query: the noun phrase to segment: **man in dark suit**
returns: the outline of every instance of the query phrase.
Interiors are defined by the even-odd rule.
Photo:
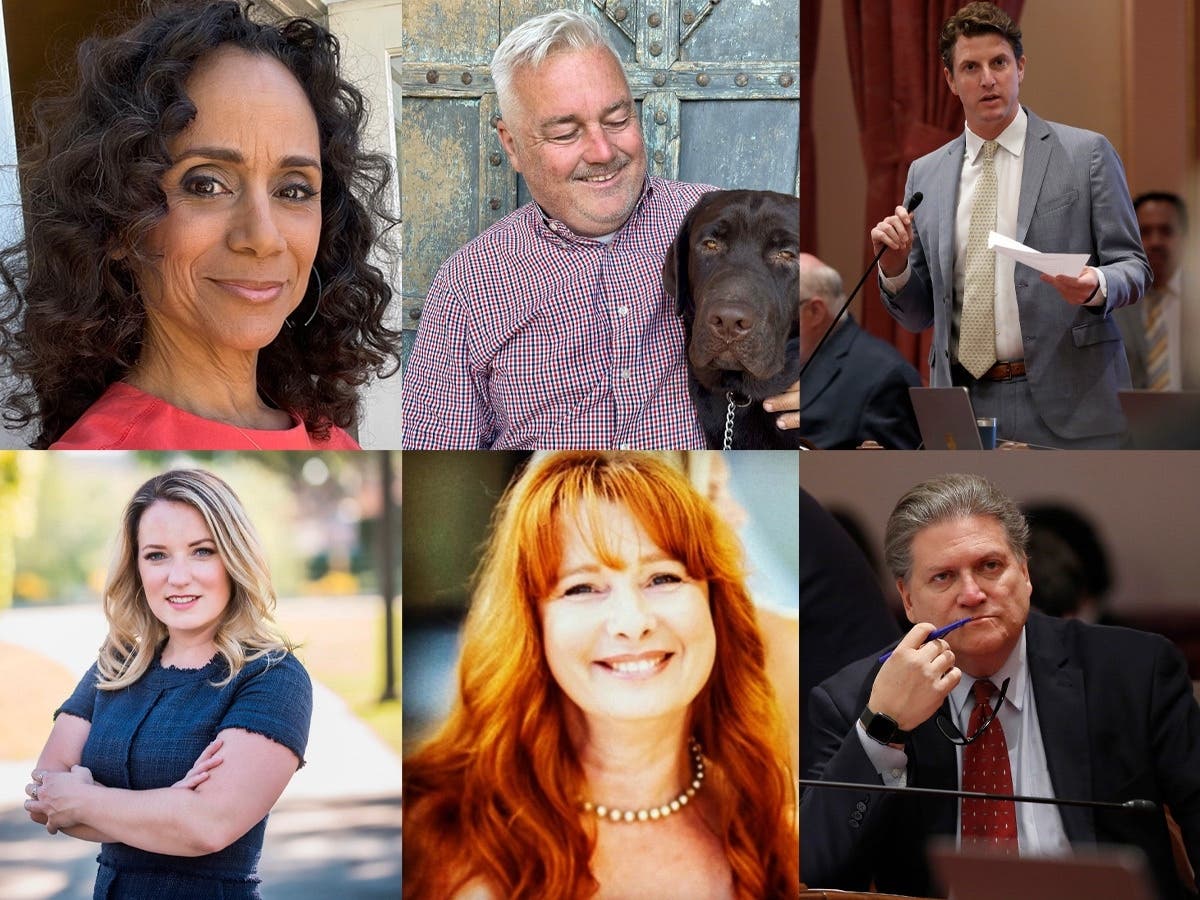
[[[890,345],[863,331],[849,315],[843,317],[801,379],[800,435],[821,449],[853,449],[869,439],[889,449],[915,449],[921,441],[907,388],[920,385],[919,373]],[[806,363],[845,299],[841,275],[813,255],[801,253],[799,258],[800,312],[800,351],[802,363]]]
[[[876,576],[864,554],[837,520],[815,499],[801,487],[799,531],[804,537],[800,546],[799,573],[800,675],[800,721],[804,721],[806,698],[813,688],[847,664],[872,651],[876,652],[899,638],[900,630],[888,607]],[[815,760],[816,746],[810,731],[801,728],[801,771],[806,771]]]
[[[874,656],[852,663],[811,692],[806,727],[818,745],[817,760],[807,774],[824,780],[1116,802],[1142,798],[1171,808],[1193,868],[1200,862],[1200,716],[1181,653],[1161,636],[1029,614],[1030,585],[1025,550],[1028,528],[1016,505],[987,480],[973,475],[945,475],[915,486],[898,503],[885,529],[885,555],[913,627],[882,665]],[[945,798],[809,787],[804,792],[801,811],[802,879],[812,888],[864,889],[873,882],[881,890],[929,897],[937,892],[925,861],[925,844],[931,835],[961,835],[963,840],[983,840],[1022,855],[1066,853],[1073,844],[1132,844],[1144,851],[1163,898],[1192,897],[1177,875],[1164,813]],[[941,639],[924,641],[935,628],[969,617],[972,621]]]
[[[1150,276],[1119,157],[1108,140],[1100,134],[1043,120],[1018,102],[1025,67],[1020,28],[994,4],[975,2],[963,7],[945,22],[938,42],[948,86],[964,107],[965,134],[911,163],[904,195],[923,192],[924,204],[911,215],[902,206],[870,230],[874,250],[884,250],[880,265],[882,298],[889,313],[911,332],[934,328],[930,362],[931,386],[967,386],[977,416],[996,417],[1002,438],[1064,448],[1116,448],[1126,426],[1117,391],[1130,383],[1120,332],[1110,313],[1141,298]],[[992,230],[1043,252],[1088,252],[1088,261],[1079,274],[1050,277],[998,255],[986,245]]]

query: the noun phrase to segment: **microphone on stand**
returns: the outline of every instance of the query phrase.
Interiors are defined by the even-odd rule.
[[[860,279],[847,298],[801,368],[800,373],[801,378],[835,327],[857,293],[865,282],[868,276],[878,263],[882,255],[888,248],[885,244],[874,257]],[[907,212],[912,213],[919,206],[923,199],[923,194],[918,191],[913,194],[906,205]]]
[[[1160,808],[1159,804],[1145,799],[1133,799],[1121,802],[1114,802],[1017,795],[1007,795],[955,790],[862,783],[803,779],[797,781],[803,787],[875,791],[877,792],[953,798],[1035,803],[1135,812],[1157,812]]]

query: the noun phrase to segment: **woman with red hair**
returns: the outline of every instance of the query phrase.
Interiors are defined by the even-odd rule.
[[[734,898],[738,900],[796,897],[799,892],[796,798],[780,714],[764,669],[764,647],[745,585],[740,546],[732,532],[681,473],[651,455],[567,452],[536,459],[508,491],[497,509],[463,633],[458,695],[448,720],[431,740],[405,762],[404,898]]]

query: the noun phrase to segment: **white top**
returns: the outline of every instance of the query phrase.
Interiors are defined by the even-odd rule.
[[[1022,160],[1029,117],[1023,108],[1019,108],[1013,121],[996,139],[999,145],[993,159],[997,180],[997,203],[995,232],[1015,239],[1022,177]],[[965,152],[959,187],[955,226],[955,257],[953,271],[953,284],[955,319],[960,315],[964,286],[965,261],[975,191],[982,169],[982,148],[985,141],[966,127],[965,132]],[[995,297],[996,359],[1002,361],[1024,359],[1024,354],[1014,280],[1015,261],[1007,257],[995,255]]]

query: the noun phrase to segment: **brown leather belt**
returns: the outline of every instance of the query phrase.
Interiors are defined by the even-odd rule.
[[[1026,372],[1025,362],[1021,360],[998,362],[980,376],[978,380],[1001,381],[1006,381],[1025,376]]]

